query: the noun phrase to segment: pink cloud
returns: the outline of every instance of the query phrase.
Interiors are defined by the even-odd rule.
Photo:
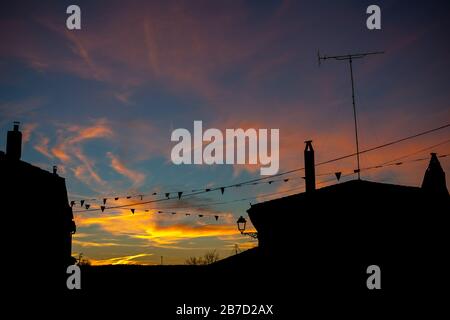
[[[22,129],[22,140],[24,144],[28,142],[29,142],[30,139],[33,132],[34,132],[38,125],[37,123],[25,123]]]
[[[40,135],[38,142],[33,147],[35,150],[47,157],[51,159],[54,156],[50,153],[49,149],[49,145],[50,139],[47,137],[43,135]]]

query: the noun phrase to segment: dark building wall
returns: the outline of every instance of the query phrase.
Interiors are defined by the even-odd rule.
[[[55,174],[46,171],[19,160],[13,160],[3,155],[0,158],[0,173],[2,189],[0,202],[4,204],[1,208],[2,242],[6,258],[10,262],[11,272],[15,277],[15,281],[25,286],[30,285],[25,276],[34,270],[38,270],[37,274],[34,279],[46,286],[65,286],[65,272],[67,265],[72,264],[71,253],[71,238],[75,228],[72,211],[68,203],[67,192],[64,179]]]

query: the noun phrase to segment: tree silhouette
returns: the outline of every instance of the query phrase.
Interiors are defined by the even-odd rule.
[[[185,264],[188,265],[208,265],[213,263],[219,260],[219,254],[214,250],[212,251],[209,251],[204,254],[204,256],[200,257],[190,257],[185,260]]]

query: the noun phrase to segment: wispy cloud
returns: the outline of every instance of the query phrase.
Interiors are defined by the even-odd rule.
[[[190,217],[187,220],[183,213],[176,215],[158,214],[156,209],[150,209],[149,212],[138,212],[131,214],[129,209],[120,209],[118,214],[111,214],[110,211],[108,216],[86,215],[78,215],[76,222],[79,227],[83,229],[93,226],[97,226],[112,235],[119,236],[125,234],[132,238],[148,240],[153,246],[162,246],[177,243],[184,240],[194,238],[213,237],[227,235],[232,235],[237,233],[234,223],[230,224],[223,221],[216,222],[213,216],[216,212],[212,212],[206,213],[207,209],[203,210],[204,218],[205,222],[199,221],[197,217]],[[221,213],[221,216],[231,215],[229,213]]]
[[[141,261],[135,261],[137,260],[148,257],[152,256],[154,254],[144,253],[140,253],[140,254],[124,256],[116,257],[105,259],[99,260],[101,259],[90,259],[89,261],[94,265],[117,265],[126,264],[130,265],[143,264],[147,264],[149,263],[144,263]]]
[[[17,101],[0,102],[0,125],[4,126],[3,125],[9,122],[16,121],[31,115],[44,105],[45,99],[41,97],[33,97]],[[29,129],[34,129],[33,127]]]
[[[72,161],[74,156],[86,164],[88,164],[88,162],[82,151],[81,144],[89,140],[104,138],[110,138],[113,136],[113,132],[106,119],[98,119],[91,124],[86,126],[69,124],[70,125],[60,125],[60,129],[58,131],[58,144],[51,149],[54,156],[58,158],[63,162]]]
[[[30,139],[32,134],[38,126],[38,124],[37,123],[27,122],[29,123],[25,123],[22,129],[22,140],[24,144],[28,142],[29,142]]]
[[[133,188],[137,188],[141,186],[144,182],[146,177],[146,175],[135,170],[133,170],[129,168],[116,156],[112,153],[108,151],[107,156],[110,158],[111,162],[110,166],[118,173],[126,177],[132,181],[133,183]]]
[[[33,147],[34,149],[45,156],[50,159],[54,156],[50,153],[49,146],[50,139],[42,134],[41,133],[37,142]]]
[[[51,139],[42,133],[37,133],[38,138],[32,147],[38,152],[50,159],[56,159],[60,161],[60,165],[69,171],[73,173],[74,177],[91,187],[100,186],[106,186],[105,182],[96,169],[96,160],[85,152],[84,148],[84,144],[89,141],[99,139],[111,139],[114,135],[113,131],[106,119],[97,119],[86,125],[63,124],[59,124],[56,137],[52,146]]]
[[[95,164],[93,160],[87,157],[83,152],[81,148],[76,148],[72,150],[74,151],[73,152],[76,157],[81,163],[81,167],[85,169],[86,170],[81,172],[83,173],[87,172],[88,174],[88,179],[84,179],[85,175],[78,176],[82,181],[87,182],[87,180],[89,185],[91,185],[90,180],[92,179],[98,184],[104,186],[106,183],[95,170],[94,168]]]

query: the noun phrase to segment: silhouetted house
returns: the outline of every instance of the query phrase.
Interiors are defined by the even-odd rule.
[[[246,271],[246,278],[251,277],[262,283],[282,283],[310,294],[314,291],[321,296],[336,289],[339,294],[361,292],[366,293],[367,267],[374,264],[383,270],[384,286],[389,288],[391,294],[408,292],[412,294],[419,288],[427,290],[440,283],[448,272],[447,252],[450,235],[448,231],[448,217],[450,213],[450,198],[446,186],[445,175],[435,153],[432,156],[421,187],[404,186],[360,180],[354,180],[316,189],[314,173],[314,152],[311,142],[307,142],[305,153],[305,178],[306,192],[252,205],[247,212],[258,233],[258,247],[220,261],[216,265],[223,270]]]
[[[69,205],[65,180],[56,173],[56,168],[51,172],[46,171],[20,160],[21,154],[21,134],[18,123],[15,123],[13,131],[9,131],[7,138],[7,153],[0,152],[0,173],[2,189],[1,209],[2,239],[3,252],[11,267],[11,271],[18,279],[9,279],[15,283],[35,287],[32,281],[42,280],[44,285],[48,286],[57,285],[65,285],[65,281],[59,281],[65,273],[67,265],[74,263],[71,254],[72,235],[75,231],[72,210]],[[31,279],[26,280],[29,273]]]
[[[335,246],[345,246],[348,250],[362,241],[369,245],[381,244],[386,239],[390,238],[394,239],[408,232],[406,229],[411,226],[424,228],[428,222],[437,222],[439,218],[450,213],[449,201],[450,199],[446,184],[445,174],[435,153],[432,153],[431,159],[423,180],[422,187],[405,186],[360,180],[353,180],[329,186],[316,190],[314,172],[314,153],[310,141],[306,141],[305,154],[305,178],[306,192],[253,205],[248,211],[249,216],[258,233],[259,247],[264,250],[277,250],[282,247],[287,247],[289,243],[302,244],[314,243],[319,246],[326,238],[325,249],[329,249]],[[382,234],[383,240],[378,239]],[[419,236],[421,232],[417,230]]]

